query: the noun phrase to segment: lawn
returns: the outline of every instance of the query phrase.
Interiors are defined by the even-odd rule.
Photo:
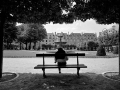
[[[23,58],[32,57],[36,57],[36,54],[41,53],[47,52],[45,51],[39,51],[25,50],[4,50],[3,53],[4,58]],[[76,51],[80,53],[85,53],[85,56],[81,56],[79,57],[86,58],[109,58],[118,57],[118,53],[117,55],[112,53],[105,53],[108,55],[104,56],[96,56],[97,51]]]
[[[35,57],[36,53],[28,50],[4,50],[3,53],[3,57]]]
[[[56,74],[58,73],[54,74],[47,74],[48,77],[45,80],[42,76],[42,74],[38,74],[24,73],[20,73],[18,78],[14,79],[13,81],[2,83],[0,83],[0,90],[120,90],[120,82],[116,82],[105,78],[100,74],[88,73],[82,73],[79,79],[76,75],[77,74]]]

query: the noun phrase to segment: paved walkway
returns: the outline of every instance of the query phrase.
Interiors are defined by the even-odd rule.
[[[42,58],[3,58],[3,72],[10,72],[25,73],[42,73],[42,70],[41,69],[39,70],[34,69],[34,65],[35,66],[38,64],[42,63]],[[87,68],[84,68],[79,71],[82,73],[83,73],[87,72],[101,74],[101,73],[111,71],[118,72],[119,69],[117,68],[119,67],[118,64],[119,59],[118,57],[116,58],[79,58],[79,63],[87,65]],[[66,68],[68,69],[62,69],[62,72],[65,73],[76,73],[77,70],[76,69],[68,68],[70,69]],[[45,61],[46,64],[54,64],[54,58],[46,58]],[[77,62],[76,58],[69,58],[69,62],[68,60],[67,64],[76,64]],[[46,72],[49,73],[58,73],[58,70],[56,69],[47,69]]]

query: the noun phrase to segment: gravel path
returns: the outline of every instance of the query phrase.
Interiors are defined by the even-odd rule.
[[[118,57],[116,58],[79,58],[79,63],[87,65],[87,68],[84,68],[80,70],[80,73],[84,73],[87,72],[100,74],[104,72],[110,72],[108,71],[113,72],[111,71],[116,72],[118,72],[119,68],[118,70],[119,65],[118,67],[119,58]],[[34,65],[35,66],[38,64],[42,64],[42,58],[3,58],[3,72],[10,72],[25,73],[42,73],[42,70],[41,69],[39,70],[34,69]],[[68,68],[66,69],[62,69],[62,73],[76,73],[77,69]],[[45,63],[48,64],[54,64],[54,58],[45,58]],[[76,58],[69,58],[69,62],[68,60],[67,64],[75,64],[77,63]],[[58,70],[56,69],[48,69],[47,68],[46,73],[58,73]]]

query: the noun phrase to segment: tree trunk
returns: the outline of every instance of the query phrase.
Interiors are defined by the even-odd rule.
[[[38,50],[40,50],[41,46],[40,45],[40,40],[39,42],[39,46]]]
[[[31,50],[31,41],[29,45],[29,50]]]
[[[26,46],[25,50],[27,50],[27,41],[26,44],[25,42]]]
[[[0,30],[0,43],[1,41],[0,46],[1,44],[0,49],[0,78],[2,78],[2,74],[3,60],[3,33],[4,35],[3,30],[6,18],[6,15],[5,10],[2,10],[1,13],[0,17],[1,17]]]
[[[34,42],[34,50],[36,50],[36,42]]]
[[[119,59],[118,63],[119,61],[119,77],[120,75],[120,36],[119,39],[119,45],[118,43],[119,47],[118,48]]]
[[[13,50],[13,48],[10,42],[9,44],[10,50]]]
[[[22,42],[21,47],[21,49],[24,50],[24,45],[23,47],[24,44]]]
[[[20,43],[20,51],[21,49],[21,41]]]

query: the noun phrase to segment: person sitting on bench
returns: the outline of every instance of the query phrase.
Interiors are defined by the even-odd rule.
[[[57,61],[57,64],[59,68],[57,69],[59,69],[59,73],[61,73],[61,68],[60,67],[62,66],[66,66],[67,63],[66,62],[68,59],[67,55],[66,57],[66,53],[62,48],[58,48],[58,50],[55,54],[55,64]]]

